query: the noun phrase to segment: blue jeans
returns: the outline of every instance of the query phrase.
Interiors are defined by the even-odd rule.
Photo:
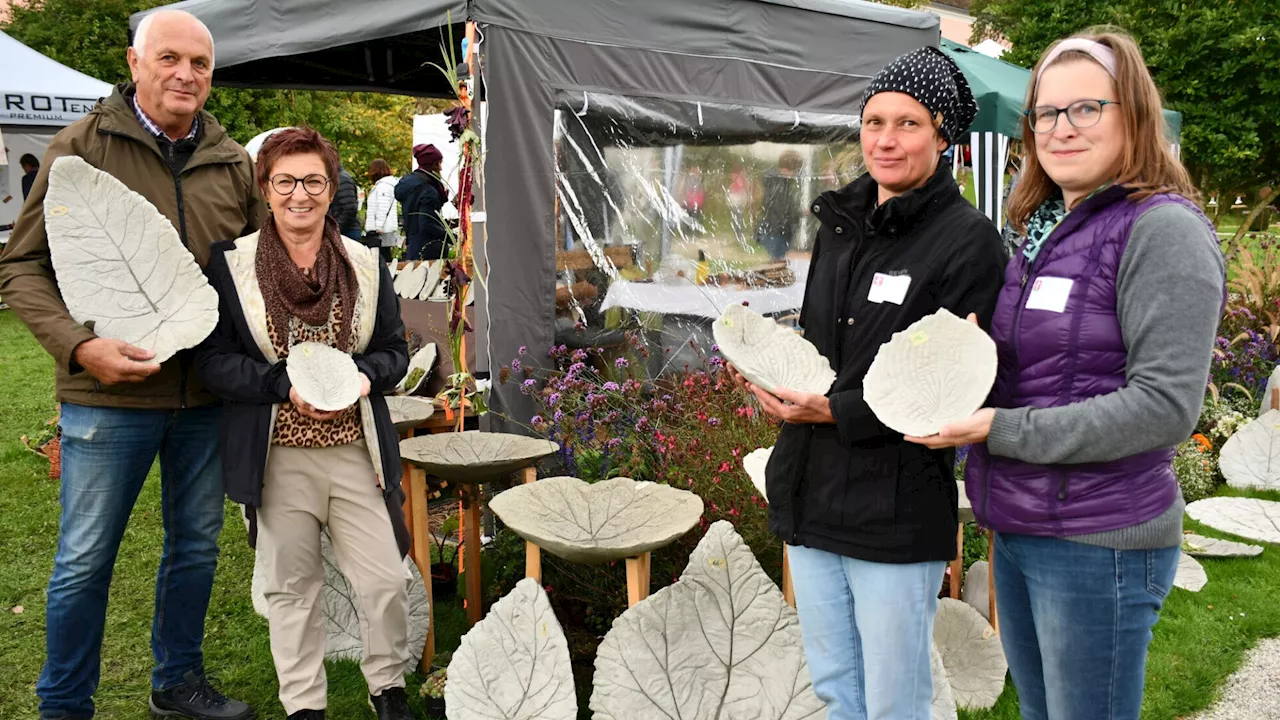
[[[908,564],[873,563],[801,546],[788,546],[789,560],[808,667],[816,694],[827,703],[827,720],[931,720],[932,688],[930,654],[938,593],[946,563],[940,561]]]
[[[994,579],[1002,642],[1017,691],[1023,720],[1138,720],[1141,708],[1147,651],[1160,610],[1172,586],[1180,554],[1179,546],[1153,550],[1116,550],[1059,539],[997,533],[995,545]]]
[[[58,547],[47,593],[46,662],[36,687],[42,714],[93,715],[92,697],[98,684],[108,591],[121,538],[136,500],[158,453],[162,475],[161,510],[165,536],[156,585],[151,645],[155,663],[151,685],[160,690],[180,683],[186,671],[202,672],[202,638],[218,554],[217,540],[224,520],[224,500],[217,449],[219,408],[148,410],[90,407],[64,403],[61,408],[62,441],[61,515]]]

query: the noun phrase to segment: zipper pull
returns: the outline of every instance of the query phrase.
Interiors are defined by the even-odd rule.
[[[1020,287],[1024,289],[1028,279],[1029,272],[1024,272],[1021,278]]]

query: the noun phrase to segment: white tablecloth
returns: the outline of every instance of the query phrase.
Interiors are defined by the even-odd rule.
[[[809,260],[790,260],[790,268],[796,277],[796,282],[787,287],[746,289],[724,288],[709,285],[699,286],[687,281],[678,284],[642,283],[619,280],[612,283],[602,305],[602,311],[618,306],[637,311],[674,315],[697,316],[714,320],[719,317],[724,308],[731,304],[746,301],[751,309],[762,314],[768,314],[799,310],[803,304],[804,286],[809,267]]]

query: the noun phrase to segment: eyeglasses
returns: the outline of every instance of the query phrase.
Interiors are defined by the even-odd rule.
[[[1093,127],[1100,122],[1104,106],[1121,104],[1119,102],[1106,100],[1081,100],[1062,108],[1050,106],[1037,106],[1023,112],[1032,131],[1038,134],[1048,133],[1055,129],[1060,115],[1066,113],[1069,123],[1077,129]]]
[[[302,185],[305,193],[312,196],[317,196],[323,193],[329,185],[330,181],[326,176],[318,174],[310,174],[303,178],[300,178],[285,174],[278,174],[270,178],[270,184],[275,191],[282,195],[291,195],[298,184]]]

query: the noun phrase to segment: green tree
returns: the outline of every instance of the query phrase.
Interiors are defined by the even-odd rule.
[[[1183,113],[1182,157],[1203,192],[1255,196],[1259,188],[1280,181],[1280,4],[1273,0],[974,0],[971,9],[976,18],[973,41],[1002,36],[1014,45],[1004,59],[1030,68],[1053,41],[1095,25],[1114,25],[1125,29],[1137,40],[1167,107]]]
[[[257,134],[275,127],[306,124],[316,128],[337,146],[344,164],[361,185],[369,163],[378,156],[387,160],[398,175],[411,171],[409,153],[412,142],[412,116],[417,112],[435,111],[436,105],[403,96],[366,93],[214,88],[206,105],[235,139],[244,144]],[[70,67],[107,82],[117,83],[129,78],[125,54],[128,43],[128,17],[138,11],[166,3],[159,0],[35,0],[24,6],[12,6],[5,32],[22,43]]]

